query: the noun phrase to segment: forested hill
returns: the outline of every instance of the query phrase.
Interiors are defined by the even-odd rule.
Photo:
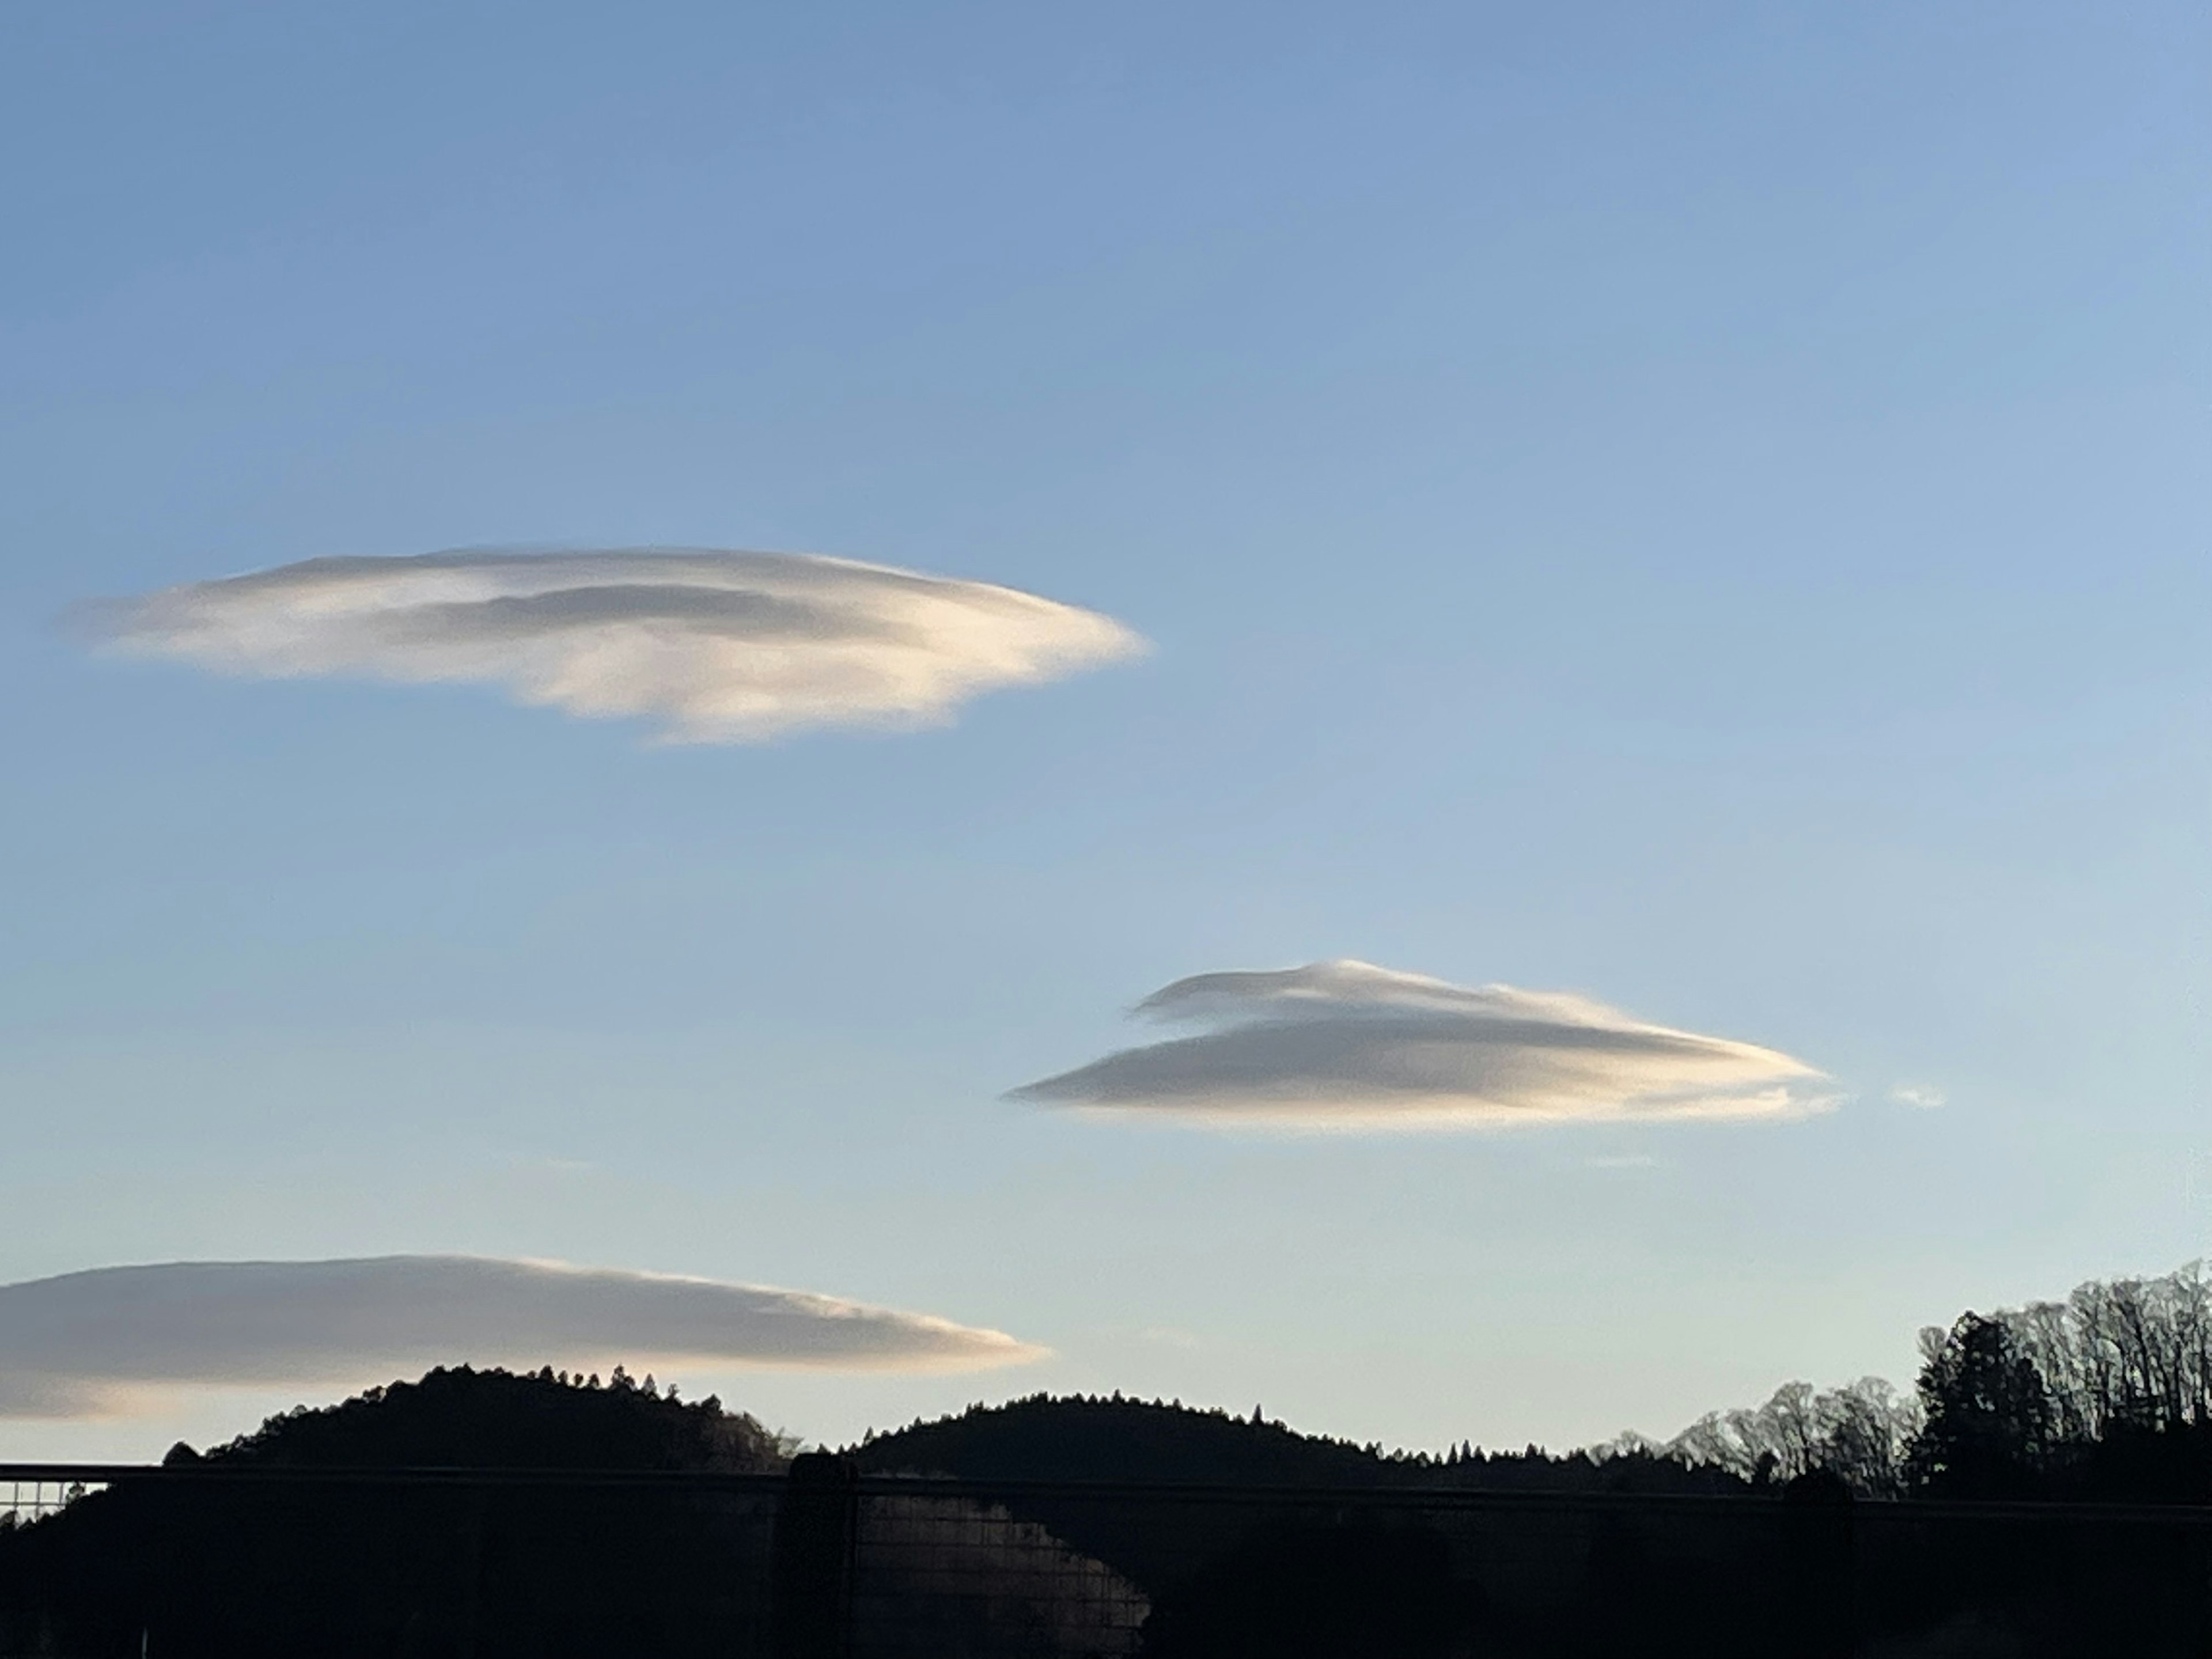
[[[742,1613],[721,1588],[759,1559],[768,1533],[745,1506],[681,1489],[562,1483],[471,1486],[311,1477],[297,1481],[175,1480],[115,1483],[27,1526],[0,1525],[0,1654],[222,1656],[222,1659],[457,1653],[691,1655],[742,1652]],[[375,1389],[333,1407],[288,1413],[204,1455],[179,1446],[167,1460],[193,1474],[231,1465],[311,1471],[451,1468],[774,1473],[786,1462],[776,1437],[711,1399],[690,1404],[616,1372],[610,1380],[459,1367]]]
[[[869,1437],[848,1453],[868,1472],[945,1474],[979,1480],[1102,1480],[1306,1484],[1365,1483],[1387,1479],[1385,1462],[1376,1450],[1343,1441],[1302,1436],[1281,1424],[1170,1404],[1113,1397],[1054,1397],[1042,1394]]]
[[[1669,1458],[1638,1453],[1595,1458],[1580,1452],[1554,1457],[1533,1447],[1518,1453],[1491,1454],[1464,1449],[1442,1455],[1384,1452],[1379,1446],[1300,1434],[1279,1422],[1180,1405],[1124,1398],[1036,1395],[869,1437],[847,1452],[865,1472],[937,1474],[984,1480],[1178,1482],[1207,1484],[1427,1486],[1553,1491],[1699,1492],[1744,1490],[1744,1483],[1722,1470],[1689,1468]]]
[[[611,1382],[547,1370],[533,1374],[463,1366],[433,1370],[419,1381],[374,1389],[337,1405],[272,1416],[258,1430],[206,1452],[205,1459],[232,1462],[328,1468],[452,1468],[703,1470],[772,1473],[786,1462],[776,1438],[749,1415],[726,1412],[717,1399],[682,1403],[672,1389],[660,1395],[650,1377],[638,1383],[617,1367]],[[180,1446],[171,1452],[170,1462],[197,1460],[203,1455]]]

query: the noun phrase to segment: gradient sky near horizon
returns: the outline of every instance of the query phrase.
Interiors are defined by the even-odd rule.
[[[469,1254],[791,1287],[1011,1334],[1050,1358],[966,1376],[682,1370],[680,1381],[818,1441],[1041,1389],[1174,1396],[1394,1445],[1577,1443],[1873,1371],[1909,1382],[1919,1325],[2199,1256],[2212,1237],[2212,619],[2206,13],[2183,3],[586,6],[395,2],[343,7],[126,3],[12,9],[0,21],[0,672],[11,809],[0,817],[0,1285],[120,1264]],[[240,678],[96,653],[56,621],[75,605],[306,560],[499,544],[800,550],[1006,586],[1112,617],[1151,643],[1146,657],[976,697],[949,725],[686,746],[465,686]],[[1401,1134],[1265,1133],[1006,1098],[1146,1040],[1125,1011],[1189,976],[1347,959],[1455,982],[1565,993],[1818,1068],[1833,1109],[1730,1121],[1590,1121]],[[198,1394],[136,1419],[0,1421],[9,1455],[137,1456],[244,1430],[298,1389]]]

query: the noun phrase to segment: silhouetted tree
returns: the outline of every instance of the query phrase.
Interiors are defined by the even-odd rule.
[[[2056,1432],[2068,1440],[2095,1440],[2119,1429],[2161,1431],[2212,1421],[2212,1290],[2197,1263],[2159,1279],[2085,1282],[2063,1303],[2043,1303],[1995,1316],[2008,1325],[2018,1345],[2034,1359],[2051,1391]]]
[[[1905,1486],[1905,1458],[1922,1421],[1917,1401],[1899,1398],[1888,1382],[1870,1376],[1832,1390],[1816,1391],[1805,1382],[1788,1382],[1759,1407],[1708,1413],[1658,1450],[1691,1465],[1723,1468],[1755,1486],[1782,1485],[1817,1470],[1832,1474],[1859,1496],[1896,1497]]]
[[[1911,1449],[1910,1465],[1919,1484],[1948,1497],[2012,1497],[2032,1493],[2052,1449],[2051,1400],[2044,1376],[2007,1322],[1968,1313],[1945,1332],[1935,1328],[1923,1334],[1923,1363],[1917,1387],[1926,1420]]]

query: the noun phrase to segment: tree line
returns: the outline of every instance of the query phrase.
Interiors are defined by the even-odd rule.
[[[1626,1435],[1607,1453],[1660,1454],[1691,1466],[1723,1469],[1759,1488],[1821,1472],[1866,1497],[2038,1498],[2212,1501],[2212,1284],[2195,1262],[2165,1276],[2087,1281],[2065,1298],[1960,1317],[1920,1332],[1921,1371],[1910,1395],[1875,1376],[1825,1391],[1792,1382],[1759,1407],[1708,1414],[1666,1443]]]

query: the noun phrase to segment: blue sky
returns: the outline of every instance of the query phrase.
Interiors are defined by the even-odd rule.
[[[1917,1325],[2202,1254],[2212,1228],[2208,1077],[2208,257],[2201,8],[1939,3],[1842,6],[117,6],[18,10],[0,25],[0,629],[15,809],[0,819],[1,1282],[125,1263],[459,1251],[813,1289],[1010,1332],[1054,1358],[970,1376],[686,1375],[819,1438],[1040,1387],[1180,1395],[1392,1443],[1580,1442],[1868,1370],[1908,1380]],[[466,687],[239,679],[94,654],[55,620],[73,605],[312,558],[512,544],[793,549],[1003,584],[1115,617],[1152,642],[1146,659],[976,699],[944,728],[680,747]],[[1002,1097],[1138,1038],[1123,1011],[1183,975],[1344,957],[1461,982],[1581,992],[1660,1024],[1772,1047],[1827,1073],[1844,1103],[1796,1121],[1563,1125],[1413,1136],[1267,1135],[1087,1117]],[[21,1455],[138,1454],[240,1428],[293,1394],[191,1395],[151,1418],[9,1424]]]

